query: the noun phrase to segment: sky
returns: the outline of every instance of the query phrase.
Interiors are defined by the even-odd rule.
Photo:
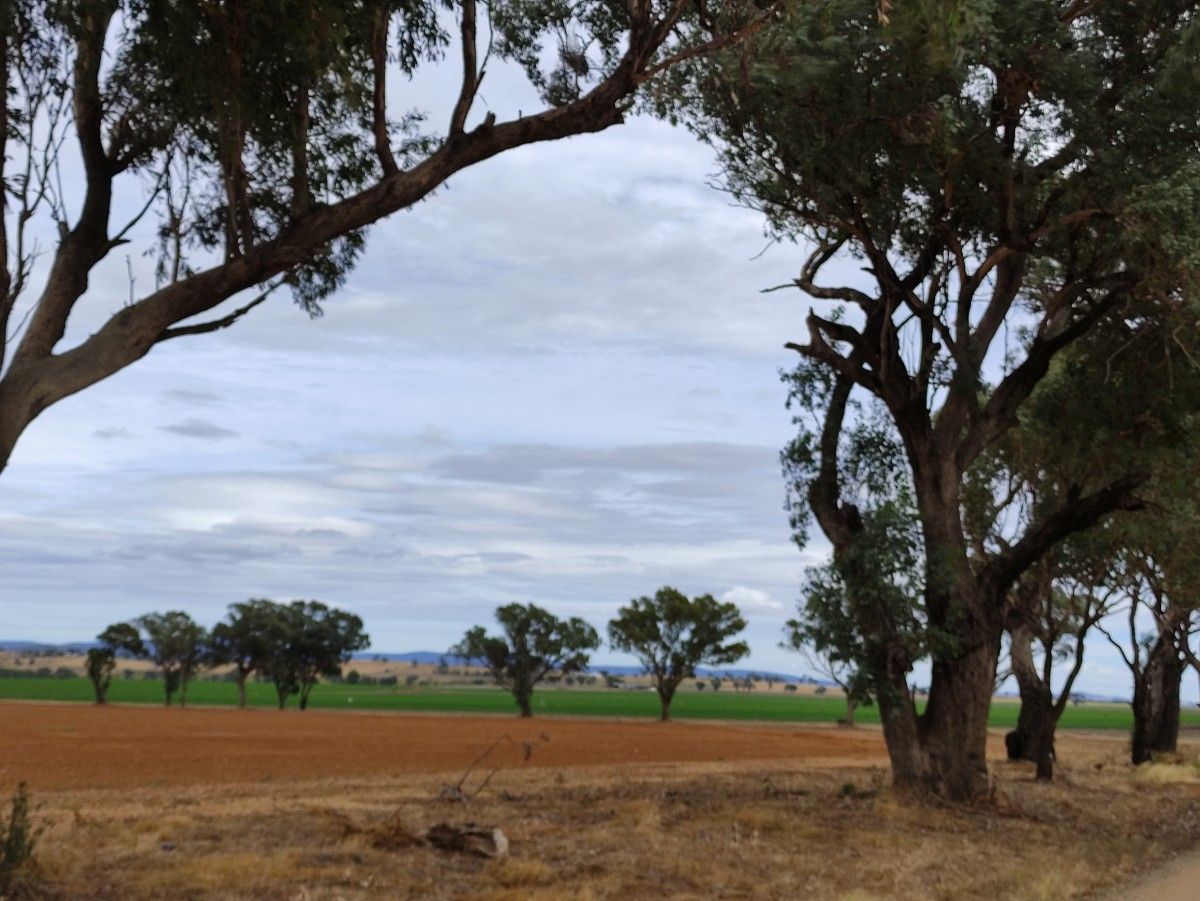
[[[0,481],[0,638],[61,642],[87,640],[109,624],[153,610],[182,609],[211,626],[231,603],[252,597],[317,599],[362,615],[376,651],[444,650],[504,602],[531,602],[602,628],[622,604],[665,585],[737,602],[749,622],[750,669],[810,672],[803,658],[779,646],[806,567],[822,561],[828,548],[817,539],[802,553],[791,540],[777,455],[793,432],[779,373],[795,362],[783,343],[800,337],[809,304],[799,292],[761,292],[796,275],[804,248],[767,242],[761,217],[713,189],[714,153],[680,128],[635,116],[605,133],[512,151],[458,175],[431,199],[370,229],[364,258],[318,320],[310,320],[281,292],[229,331],[168,342],[123,372],[49,409],[27,430]],[[128,257],[114,256],[98,272],[72,332],[81,337],[126,300],[130,270],[142,286],[153,280],[136,240]],[[1129,676],[1112,651],[1100,646],[1081,679],[1081,688],[1101,694],[1125,694]],[[534,105],[515,82],[501,78],[488,102]],[[453,96],[436,80],[427,86],[433,100]],[[596,662],[632,662],[605,648]]]

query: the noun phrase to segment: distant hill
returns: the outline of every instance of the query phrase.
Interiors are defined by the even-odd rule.
[[[715,669],[700,667],[697,672],[697,678],[725,677],[744,678],[751,676],[771,679],[782,683],[823,685],[832,686],[831,682],[815,679],[809,676],[799,676],[746,668]],[[364,651],[354,655],[353,659],[436,665],[443,660],[452,665],[462,665],[463,661],[444,652],[418,651],[399,653]],[[82,654],[99,643],[94,641],[74,642],[58,644],[13,640],[0,640],[0,651],[16,653],[39,653]],[[588,668],[590,674],[608,673],[615,676],[640,676],[643,671],[640,667],[628,665],[598,663]]]
[[[833,686],[831,682],[818,680],[811,677],[777,673],[764,670],[743,668],[717,669],[700,667],[697,671],[697,677],[710,678],[714,676],[744,678],[753,675],[784,683],[803,684],[822,684]],[[353,655],[356,660],[376,660],[436,665],[443,660],[450,665],[465,665],[463,660],[443,652],[419,651],[400,653],[389,653],[365,651]],[[615,676],[637,676],[643,673],[642,667],[629,665],[597,663],[587,668],[587,672],[594,674],[605,672]],[[482,661],[471,661],[469,665],[482,666]]]

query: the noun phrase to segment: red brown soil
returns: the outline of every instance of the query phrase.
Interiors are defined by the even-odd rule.
[[[63,789],[146,787],[189,784],[284,781],[462,770],[501,735],[512,737],[489,756],[487,768],[497,765],[543,767],[765,760],[787,760],[818,764],[885,764],[886,758],[879,731],[789,726],[551,718],[526,720],[492,717],[246,710],[20,703],[0,703],[0,794],[22,780],[35,792]],[[530,761],[523,763],[522,742],[535,744]]]

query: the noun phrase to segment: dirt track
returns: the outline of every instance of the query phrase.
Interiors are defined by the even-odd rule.
[[[23,780],[34,790],[140,787],[202,783],[279,781],[462,770],[481,751],[501,736],[536,744],[527,765],[520,746],[506,743],[488,759],[507,766],[554,766],[787,759],[821,763],[886,763],[879,732],[865,730],[852,733],[831,728],[568,719],[519,720],[515,718],[214,709],[170,709],[130,706],[99,707],[67,704],[0,703],[0,792]]]

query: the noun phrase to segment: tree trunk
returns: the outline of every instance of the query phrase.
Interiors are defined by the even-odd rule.
[[[1026,625],[1018,623],[1010,625],[1012,670],[1018,684],[1021,701],[1021,705],[1016,729],[1006,735],[1005,741],[1009,759],[1034,761],[1037,765],[1037,778],[1043,780],[1053,779],[1054,743],[1057,720],[1057,713],[1050,687],[1043,680],[1037,671],[1032,652],[1032,633]]]
[[[660,722],[667,722],[670,718],[669,714],[670,708],[673,698],[673,692],[661,687],[659,688],[660,707]]]
[[[852,728],[855,724],[855,714],[859,703],[847,692],[846,703],[846,710],[842,718],[838,720],[839,725]]]
[[[906,664],[885,651],[876,662],[876,675],[873,684],[876,700],[880,710],[881,722],[895,787],[901,792],[915,795],[925,793],[929,784],[929,764],[921,742],[919,721],[907,681],[908,669]]]
[[[309,696],[313,683],[308,683],[301,686],[299,701],[299,710],[303,711],[307,709]]]
[[[531,700],[531,692],[522,692],[514,691],[514,697],[519,708],[521,718],[528,718],[532,717]]]
[[[1180,715],[1180,687],[1184,665],[1174,644],[1172,633],[1163,633],[1152,645],[1144,668],[1135,681],[1132,707],[1134,720],[1131,744],[1131,760],[1135,765],[1150,761],[1158,753],[1174,753],[1177,749]]]
[[[988,715],[993,692],[1000,640],[998,630],[994,639],[980,643],[956,657],[934,657],[929,701],[920,723],[922,743],[929,758],[929,790],[947,800],[968,802],[987,797],[989,786],[986,753]]]
[[[238,704],[238,709],[245,709],[247,705],[246,684],[249,673],[239,671],[237,680]]]
[[[101,679],[93,678],[92,681],[95,694],[95,704],[102,705],[106,704],[106,699],[107,685],[103,683]]]

